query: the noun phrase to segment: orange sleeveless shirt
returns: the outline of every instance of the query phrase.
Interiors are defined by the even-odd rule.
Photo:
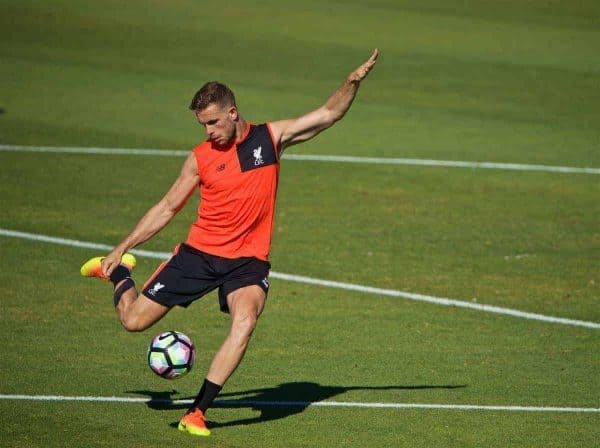
[[[186,242],[190,246],[210,254],[228,258],[254,257],[268,262],[274,220],[275,204],[279,173],[279,152],[268,123],[259,125],[248,124],[242,139],[226,148],[215,147],[210,141],[206,141],[193,149],[197,164],[200,181],[199,185],[200,201],[197,221],[191,226]]]

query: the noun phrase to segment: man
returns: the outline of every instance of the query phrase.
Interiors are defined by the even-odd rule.
[[[179,423],[179,429],[195,435],[208,436],[210,432],[205,423],[205,413],[242,359],[257,321],[263,310],[268,292],[269,255],[280,159],[284,148],[309,140],[341,119],[351,106],[361,82],[375,65],[379,53],[376,48],[370,58],[348,76],[344,83],[321,107],[298,118],[253,125],[245,121],[238,111],[233,93],[224,85],[216,82],[206,83],[195,95],[190,106],[208,136],[207,140],[195,148],[187,158],[178,177],[162,199],[145,214],[126,238],[105,257],[94,257],[81,267],[82,275],[111,281],[114,286],[114,303],[122,326],[129,331],[143,331],[159,320],[175,305],[187,307],[191,302],[218,288],[221,311],[231,314],[230,332],[215,356],[196,399]],[[138,294],[131,276],[136,259],[126,252],[151,238],[168,224],[198,186],[201,196],[197,222],[192,225],[186,242],[177,247],[171,259],[160,266]]]

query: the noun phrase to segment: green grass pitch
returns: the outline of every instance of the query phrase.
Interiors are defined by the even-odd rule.
[[[140,1],[0,0],[0,144],[188,150],[205,136],[187,107],[198,86],[215,78],[231,85],[242,114],[253,122],[292,117],[318,106],[376,46],[382,52],[377,66],[365,82],[348,116],[331,130],[289,153],[500,162],[600,168],[600,7],[596,1],[332,1]],[[221,404],[208,412],[215,431],[206,441],[179,433],[175,426],[185,406],[167,402],[144,403],[0,400],[0,447],[188,447],[481,447],[592,447],[600,440],[599,412],[529,412],[239,404],[234,401],[367,403],[600,408],[600,330],[539,321],[273,279],[268,302],[244,362],[224,389]],[[454,299],[591,322],[600,322],[600,179],[599,175],[394,165],[348,164],[283,160],[271,262],[273,271]],[[186,310],[178,309],[141,335],[125,333],[116,321],[108,285],[79,277],[79,265],[98,251],[0,235],[0,394],[187,399],[193,396],[229,325],[212,294]],[[166,190],[181,168],[182,157],[0,152],[0,229],[114,245]],[[172,328],[190,334],[199,349],[197,367],[183,379],[171,383],[152,374],[145,364],[145,348],[155,333]],[[143,250],[168,252],[184,237],[197,207],[195,196],[177,218]],[[142,283],[155,269],[159,260],[140,256],[135,278]]]

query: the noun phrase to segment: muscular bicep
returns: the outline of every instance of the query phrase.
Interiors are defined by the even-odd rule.
[[[271,123],[272,129],[278,140],[279,144],[282,149],[309,140],[332,125],[335,121],[332,113],[326,107],[322,107],[297,118],[278,121]]]
[[[162,200],[164,206],[174,213],[179,211],[185,204],[190,195],[193,193],[199,182],[199,178],[196,160],[194,153],[191,153],[186,160],[178,177],[165,195]]]

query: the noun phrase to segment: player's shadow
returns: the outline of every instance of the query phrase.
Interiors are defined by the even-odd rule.
[[[349,391],[360,390],[372,391],[395,390],[456,389],[468,387],[464,385],[435,385],[371,386],[326,386],[311,382],[290,382],[271,387],[219,394],[219,399],[212,406],[224,408],[247,408],[260,411],[260,416],[223,422],[217,422],[209,421],[209,426],[213,428],[252,424],[285,418],[302,412],[312,404],[324,401]],[[130,392],[149,396],[148,407],[160,410],[185,409],[189,407],[190,399],[175,400],[172,398],[177,392],[130,391]],[[178,422],[173,422],[170,426],[177,427]]]

